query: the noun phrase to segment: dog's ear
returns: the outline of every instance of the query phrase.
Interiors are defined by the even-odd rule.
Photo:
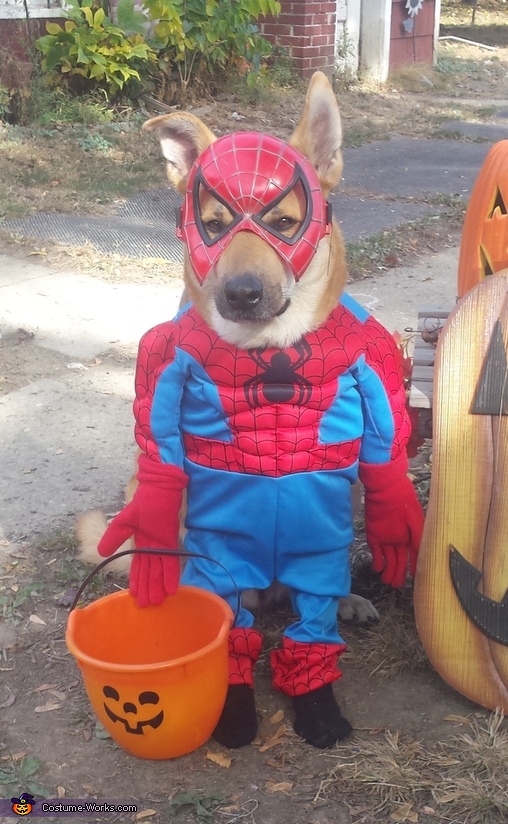
[[[154,117],[144,123],[142,128],[148,131],[156,131],[160,141],[163,155],[167,164],[167,174],[170,184],[182,194],[185,192],[186,181],[191,167],[198,156],[212,143],[216,140],[215,136],[203,123],[198,117],[186,112],[175,112],[170,114]]]
[[[290,139],[289,143],[303,153],[315,167],[323,191],[326,197],[332,188],[340,181],[343,165],[341,148],[342,140],[342,130],[339,109],[335,95],[325,74],[319,71],[313,74],[308,89],[303,115],[299,123]]]

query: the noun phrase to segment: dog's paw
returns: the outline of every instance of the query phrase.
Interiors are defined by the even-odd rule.
[[[85,564],[96,565],[100,563],[103,559],[98,553],[97,546],[107,527],[108,523],[105,514],[99,510],[92,510],[81,515],[77,518],[76,525],[76,533],[79,547],[78,554],[79,559]],[[124,556],[108,565],[105,570],[107,573],[111,572],[120,575],[128,575],[131,562],[131,556]],[[131,541],[127,541],[120,549],[119,551],[132,548]]]
[[[369,624],[378,622],[380,617],[377,610],[370,600],[358,595],[352,593],[347,597],[341,598],[339,602],[339,617],[341,621],[353,623],[360,625]]]

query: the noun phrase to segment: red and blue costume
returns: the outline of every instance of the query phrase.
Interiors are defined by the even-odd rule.
[[[285,630],[285,649],[310,644],[327,645],[322,678],[338,678],[334,663],[344,644],[337,631],[337,601],[350,591],[349,546],[353,540],[351,486],[357,479],[359,463],[384,464],[402,455],[410,433],[398,354],[391,336],[349,296],[344,296],[325,324],[287,349],[241,350],[219,338],[191,306],[174,319],[151,330],[141,340],[136,376],[136,440],[145,454],[162,464],[181,468],[188,477],[186,549],[218,559],[230,572],[240,590],[268,587],[274,578],[289,587],[299,620]],[[189,560],[184,575],[184,582],[206,588],[234,602],[231,578],[202,559]],[[311,686],[302,681],[301,667],[287,666],[274,655],[276,684],[287,692]],[[236,627],[251,629],[254,620],[252,614],[241,608]],[[235,633],[256,643],[257,633]]]
[[[178,539],[178,515],[183,489],[187,485],[186,550],[218,560],[229,572],[240,591],[266,588],[274,579],[289,587],[297,620],[286,628],[281,648],[271,653],[274,684],[289,696],[303,697],[340,677],[336,664],[344,645],[337,628],[337,600],[350,592],[349,547],[353,538],[351,486],[360,477],[366,488],[366,530],[375,568],[386,582],[400,587],[405,580],[408,558],[413,572],[422,524],[422,513],[407,474],[406,446],[410,433],[399,352],[391,335],[352,298],[345,294],[323,324],[286,349],[240,349],[220,338],[191,305],[174,320],[151,329],[141,340],[136,373],[136,439],[141,451],[135,498],[111,524],[98,549],[107,556],[133,533],[137,547],[175,547]],[[197,281],[202,283],[233,235],[239,231],[253,231],[273,246],[290,268],[296,283],[303,275],[323,237],[329,232],[328,213],[314,170],[303,155],[275,138],[248,133],[221,138],[204,152],[190,173],[181,226]],[[129,587],[142,603],[157,603],[179,584],[174,558],[134,557]],[[254,616],[242,607],[230,637],[230,685],[252,685],[252,669],[261,649],[261,635],[253,628]],[[308,202],[301,230],[290,240],[264,224],[263,215],[294,187],[300,187]],[[189,558],[183,581],[211,590],[232,602],[234,596],[230,577],[204,559]],[[199,217],[199,186],[205,186],[230,209],[234,222],[223,234],[209,239]]]

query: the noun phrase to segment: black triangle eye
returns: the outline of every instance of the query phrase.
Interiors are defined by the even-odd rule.
[[[253,221],[277,238],[290,245],[295,244],[302,236],[311,222],[312,216],[312,198],[308,182],[300,166],[296,163],[295,173],[291,182],[283,191],[258,214],[253,216]],[[302,220],[295,220],[283,214],[277,219],[276,208],[294,190],[302,204]],[[284,223],[288,219],[292,221],[291,226]],[[273,223],[270,219],[272,215],[276,217]]]
[[[500,214],[505,215],[507,214],[507,208],[500,190],[497,186],[496,194],[491,212],[489,218],[493,217],[495,211],[498,210]]]

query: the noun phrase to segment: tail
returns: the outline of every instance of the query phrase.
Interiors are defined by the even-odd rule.
[[[98,552],[97,546],[107,527],[108,522],[104,513],[99,510],[92,510],[79,516],[76,523],[76,532],[78,540],[79,550],[79,559],[84,563],[92,565],[97,565],[102,559]],[[131,561],[131,556],[125,556],[108,565],[106,570],[123,576],[127,576],[129,572]],[[129,539],[120,548],[118,551],[134,548],[132,543]]]

